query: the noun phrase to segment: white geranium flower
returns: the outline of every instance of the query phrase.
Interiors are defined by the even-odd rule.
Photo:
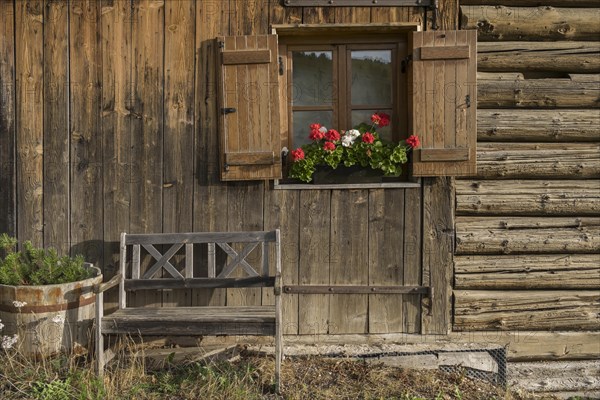
[[[52,318],[52,322],[57,323],[55,324],[60,324],[64,323],[65,319],[63,315],[57,314]]]
[[[360,137],[360,133],[359,131],[355,129],[351,129],[346,132],[346,135],[352,136],[355,140],[359,135]]]
[[[14,307],[19,309],[27,305],[27,303],[26,302],[16,301],[16,300],[12,302],[12,303]]]
[[[322,127],[319,130],[320,132],[324,134],[325,133],[329,130],[324,126],[320,126]]]
[[[0,322],[0,329],[1,331],[4,327],[4,324],[1,323],[1,319]]]
[[[356,138],[350,135],[347,134],[343,136],[341,140],[342,144],[342,146],[347,147],[351,147],[354,142]]]
[[[12,336],[3,336],[2,339],[1,347],[6,350],[11,348],[17,343],[18,339],[18,335],[16,334],[11,337]]]

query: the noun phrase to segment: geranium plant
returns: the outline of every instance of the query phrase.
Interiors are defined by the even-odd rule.
[[[338,132],[334,129],[329,129],[317,123],[311,124],[309,138],[311,142],[291,152],[292,162],[289,176],[309,183],[317,167],[325,165],[335,169],[341,164],[347,167],[358,165],[362,167],[382,171],[385,176],[398,176],[401,172],[401,166],[408,161],[407,155],[410,150],[419,146],[420,142],[418,136],[414,135],[399,143],[392,143],[381,139],[377,132],[377,128],[382,128],[390,124],[390,115],[379,112],[371,115],[371,123],[362,123],[347,131]]]

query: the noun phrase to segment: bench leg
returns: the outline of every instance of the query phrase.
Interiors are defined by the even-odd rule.
[[[96,327],[95,336],[96,364],[96,370],[99,377],[102,377],[104,373],[104,367],[105,363],[104,358],[104,338],[101,331],[101,322],[103,315],[103,293],[98,293],[96,299],[96,319],[95,323]]]
[[[275,385],[276,393],[280,394],[281,383],[280,385],[281,377],[281,368],[283,356],[283,342],[281,320],[282,313],[281,306],[281,296],[277,295],[275,300],[276,312],[275,335]]]

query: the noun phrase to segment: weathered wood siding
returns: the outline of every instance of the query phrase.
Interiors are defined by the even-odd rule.
[[[598,23],[599,3],[589,1],[563,2],[467,0],[461,7],[461,23],[463,28],[479,29],[478,72],[478,178],[456,181],[456,234],[454,290],[454,331],[529,330],[600,330],[600,186],[600,74],[600,27]]]
[[[448,193],[449,179],[425,180],[426,188],[382,190],[272,190],[268,182],[223,183],[219,180],[215,51],[213,39],[220,35],[267,34],[271,24],[296,23],[351,23],[425,21],[425,9],[408,7],[326,7],[286,8],[277,0],[24,0],[0,1],[0,232],[8,232],[38,245],[55,246],[63,253],[83,253],[89,261],[101,266],[108,279],[117,269],[119,233],[282,229],[283,241],[283,276],[286,284],[435,285],[441,288],[430,316],[421,315],[421,300],[415,295],[284,295],[285,333],[317,334],[328,333],[420,332],[423,318],[426,332],[447,333],[450,325],[450,282],[453,215],[450,211],[454,200]],[[139,293],[131,299],[133,304],[174,304],[249,305],[273,303],[270,291],[252,288]],[[440,1],[439,28],[455,29],[458,22],[458,1]],[[114,306],[114,297],[108,299],[107,310]]]

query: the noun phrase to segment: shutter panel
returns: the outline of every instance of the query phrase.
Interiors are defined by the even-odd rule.
[[[219,80],[218,84],[221,180],[228,181],[279,179],[282,173],[281,161],[280,116],[279,101],[277,35],[260,35],[254,36],[217,37],[219,53],[218,58]]]
[[[464,30],[462,31],[440,31],[412,32],[412,65],[410,71],[409,84],[412,89],[409,101],[412,119],[411,133],[418,135],[421,140],[421,147],[413,152],[413,176],[468,176],[476,174],[476,146],[477,142],[476,129],[476,30]]]

